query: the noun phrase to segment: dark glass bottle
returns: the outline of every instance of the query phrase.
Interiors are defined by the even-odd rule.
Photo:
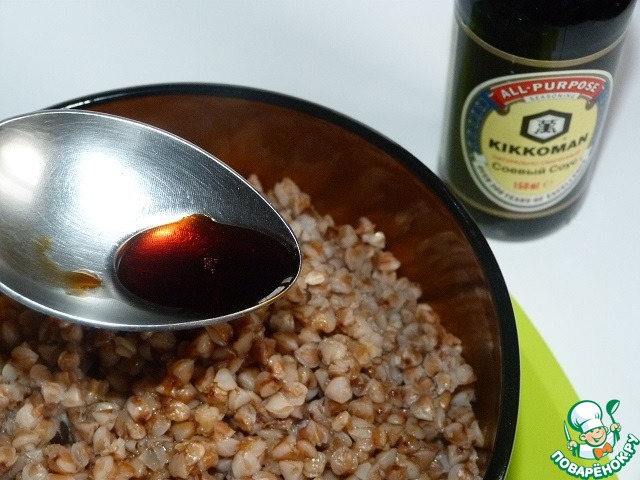
[[[445,127],[440,162],[440,174],[465,205],[487,236],[508,239],[521,239],[541,236],[565,224],[578,210],[593,171],[594,157],[606,115],[624,37],[636,0],[456,0],[456,28],[454,34]]]

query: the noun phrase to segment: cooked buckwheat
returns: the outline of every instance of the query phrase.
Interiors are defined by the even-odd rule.
[[[474,373],[463,359],[460,341],[444,330],[435,311],[419,300],[421,288],[396,274],[400,264],[391,252],[385,250],[385,236],[366,218],[353,225],[335,225],[332,218],[315,213],[308,196],[287,178],[266,195],[287,220],[302,244],[303,258],[302,273],[294,286],[271,306],[231,322],[193,330],[131,333],[81,327],[30,311],[6,297],[0,297],[0,478],[25,480],[64,479],[252,479],[256,480],[349,479],[478,479],[477,449],[484,440],[472,409]]]

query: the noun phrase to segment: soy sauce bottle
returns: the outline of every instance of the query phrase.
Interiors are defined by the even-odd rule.
[[[441,176],[464,204],[487,236],[505,239],[524,239],[544,235],[565,224],[577,211],[588,185],[613,89],[616,85],[616,68],[620,60],[624,36],[637,0],[456,0],[454,35],[445,126],[439,167]]]

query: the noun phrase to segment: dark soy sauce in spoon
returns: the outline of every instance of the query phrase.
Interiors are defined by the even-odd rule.
[[[222,316],[251,308],[281,291],[295,279],[298,271],[298,258],[283,245],[272,237],[250,229],[219,223],[202,214],[193,214],[175,222],[147,229],[128,239],[119,250],[116,263],[117,278],[128,291],[143,299],[162,306],[181,309],[211,316]]]

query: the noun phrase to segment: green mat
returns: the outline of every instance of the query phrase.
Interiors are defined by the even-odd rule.
[[[550,458],[558,449],[574,464],[592,468],[594,460],[582,460],[572,456],[567,447],[564,426],[569,408],[580,400],[567,377],[543,339],[517,302],[513,301],[519,339],[521,366],[521,389],[519,415],[513,454],[506,480],[539,480],[585,478],[562,469]],[[610,479],[617,479],[616,474],[606,477]],[[603,458],[600,464],[605,465],[608,461]],[[577,433],[571,430],[570,434],[577,437]]]

